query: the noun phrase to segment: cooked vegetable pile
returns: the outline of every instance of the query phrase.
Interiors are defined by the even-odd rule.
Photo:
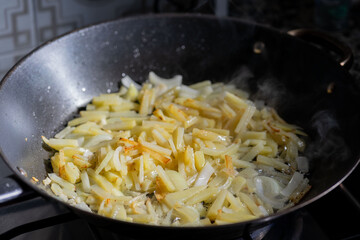
[[[306,145],[299,135],[306,135],[297,127],[287,123],[271,108],[248,100],[248,94],[232,85],[204,81],[188,86],[182,85],[182,77],[178,75],[170,79],[163,79],[151,71],[147,82],[140,86],[127,76],[122,79],[123,85],[118,93],[96,95],[86,107],[86,111],[80,111],[80,116],[68,122],[67,127],[50,139],[43,137],[44,142],[57,151],[51,158],[53,170],[43,182],[61,199],[73,205],[108,217],[126,221],[169,226],[224,224],[250,220],[268,215],[296,204],[310,188],[308,180],[304,175],[308,172],[308,160],[301,155]]]

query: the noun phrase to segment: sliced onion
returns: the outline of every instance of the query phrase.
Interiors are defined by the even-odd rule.
[[[188,179],[186,181],[187,185],[190,186],[194,183],[197,178],[197,177],[199,174],[200,173],[196,173]]]
[[[201,171],[197,177],[196,181],[195,182],[194,186],[200,186],[207,185],[208,182],[210,178],[215,171],[214,169],[208,161],[203,168],[202,167]]]
[[[87,212],[92,212],[92,211],[89,207],[85,202],[82,202],[78,203],[74,206],[82,210],[89,211]]]
[[[306,157],[302,156],[300,156],[296,158],[296,163],[297,161],[298,168],[301,172],[306,173],[309,171],[309,161]]]
[[[141,90],[142,87],[137,83],[131,79],[127,74],[126,76],[121,79],[121,81],[122,85],[126,87],[127,88],[129,88],[132,83],[134,86],[137,90]]]
[[[305,189],[309,186],[308,182],[309,184],[309,180],[306,178],[304,178],[304,179],[294,191],[290,197],[293,198],[294,195],[294,199],[295,198],[304,191],[305,191]]]
[[[259,176],[255,178],[262,180],[261,181],[264,188],[264,194],[269,197],[274,197],[278,195],[282,189],[282,188],[278,182],[273,178],[265,176]]]
[[[224,206],[223,206],[221,210],[222,210],[223,213],[234,213],[234,210],[231,209]]]
[[[116,171],[120,171],[121,169],[121,165],[119,157],[119,154],[122,149],[122,147],[120,146],[118,147],[117,147],[113,155],[113,164]]]
[[[268,216],[269,214],[265,208],[264,206],[260,206],[258,207],[261,212],[263,215],[264,216]]]
[[[83,144],[85,140],[85,138],[83,137],[79,137],[78,139],[77,137],[78,144],[79,146],[83,145]]]
[[[94,155],[91,151],[87,149],[81,148],[81,149],[85,150],[83,152],[83,156],[88,159],[89,159]]]
[[[201,96],[205,98],[206,97],[210,95],[212,92],[213,94],[213,88],[210,86],[205,86],[207,87],[203,87],[200,91]]]
[[[219,190],[224,189],[228,189],[232,183],[233,179],[233,178],[229,176],[223,185],[218,186],[218,188]]]
[[[169,79],[162,78],[158,76],[153,72],[150,72],[148,77],[150,82],[151,83],[155,85],[159,85],[163,84],[167,86],[169,89],[175,87],[180,86],[182,83],[182,76],[180,75],[176,75],[173,77]]]
[[[281,190],[279,183],[277,183],[277,181],[272,178],[264,176],[259,176],[254,178],[255,188],[256,186],[256,192],[262,201],[266,203],[271,205],[272,207],[276,209],[280,209],[284,207],[284,203],[286,199],[282,198],[276,198],[278,197]]]
[[[303,174],[299,173],[300,172],[295,172],[288,184],[280,193],[285,196],[288,197],[292,194],[294,190],[298,187],[303,180],[304,178]]]
[[[191,88],[187,86],[183,85],[182,85],[179,92],[179,97],[190,98],[195,98],[199,96],[199,91]]]

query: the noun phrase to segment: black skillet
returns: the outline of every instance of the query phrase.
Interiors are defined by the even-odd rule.
[[[359,90],[354,87],[353,80],[346,70],[324,52],[314,46],[287,34],[261,26],[231,18],[217,19],[211,16],[189,15],[162,15],[122,19],[93,26],[76,31],[49,42],[33,51],[13,67],[0,84],[0,152],[2,157],[20,181],[42,196],[68,207],[75,214],[100,227],[105,227],[120,234],[137,238],[180,238],[223,239],[234,238],[293,212],[318,199],[340,184],[351,172],[359,162],[360,105]],[[301,126],[308,134],[306,154],[311,161],[309,178],[313,189],[294,207],[270,216],[251,221],[221,226],[201,227],[164,227],[122,222],[79,210],[64,203],[41,189],[40,184],[33,183],[32,176],[41,181],[46,176],[48,163],[51,152],[47,151],[42,144],[41,135],[50,137],[64,127],[65,123],[76,115],[78,108],[84,106],[95,95],[109,91],[117,91],[123,74],[129,75],[138,82],[144,81],[150,70],[166,78],[176,74],[182,74],[186,84],[206,79],[226,82],[231,81],[251,92],[252,98],[261,99],[278,110],[287,121]],[[13,181],[2,188],[11,193],[0,197],[4,201],[23,194]],[[338,47],[345,55],[343,65],[349,66],[352,57],[347,48]],[[305,36],[320,37],[305,31]],[[325,41],[333,47],[337,42]]]

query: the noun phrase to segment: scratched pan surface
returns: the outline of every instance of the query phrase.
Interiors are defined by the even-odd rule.
[[[179,15],[163,15],[122,19],[93,26],[79,30],[52,41],[35,50],[19,62],[3,79],[0,86],[0,148],[1,156],[20,179],[40,194],[61,204],[58,200],[30,181],[33,176],[41,180],[45,177],[49,167],[48,160],[51,154],[42,144],[41,135],[51,137],[65,126],[66,122],[75,116],[79,107],[83,107],[94,96],[101,93],[118,90],[120,80],[125,73],[139,83],[145,80],[150,70],[165,78],[177,74],[183,75],[185,84],[207,79],[226,82],[231,81],[248,90],[253,98],[265,100],[269,105],[274,106],[287,121],[302,126],[308,134],[306,155],[310,158],[310,182],[313,188],[297,206],[274,215],[252,221],[222,226],[206,227],[185,227],[181,228],[153,226],[123,222],[88,213],[69,206],[75,213],[95,224],[132,237],[182,238],[187,237],[206,237],[210,239],[225,239],[240,236],[243,232],[259,227],[306,205],[318,199],[337,186],[353,169],[357,165],[359,157],[358,139],[360,118],[359,113],[359,92],[352,85],[353,78],[327,55],[311,45],[288,35],[271,29],[233,19],[217,19],[207,16]],[[27,177],[21,175],[19,169],[26,170]],[[330,83],[334,83],[332,91],[327,91]]]

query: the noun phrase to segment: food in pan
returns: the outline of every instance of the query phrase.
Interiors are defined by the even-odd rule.
[[[49,139],[43,137],[43,141],[57,152],[50,158],[53,170],[43,182],[61,199],[73,205],[108,217],[126,221],[158,225],[189,226],[236,223],[262,217],[292,206],[298,202],[310,188],[309,182],[305,175],[308,171],[307,159],[302,154],[306,143],[298,136],[305,135],[298,127],[287,123],[273,109],[262,104],[256,104],[248,98],[249,94],[231,85],[204,81],[188,86],[182,84],[182,77],[178,75],[170,79],[164,79],[151,72],[142,87],[127,76],[121,80],[123,84],[119,92],[99,95],[93,98],[84,111],[80,111],[80,116],[68,122],[67,127]]]

